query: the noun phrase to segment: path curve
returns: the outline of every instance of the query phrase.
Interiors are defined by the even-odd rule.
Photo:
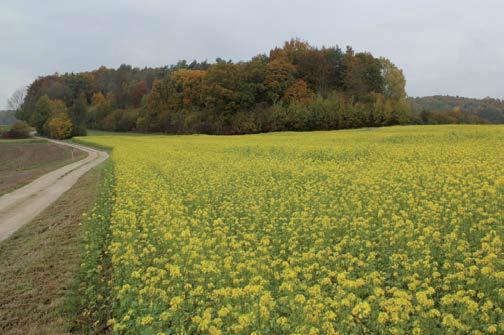
[[[48,173],[42,176],[30,183],[12,192],[6,194],[0,197],[0,242],[6,239],[22,226],[31,221],[40,213],[74,185],[81,176],[94,167],[105,161],[109,157],[106,152],[75,144],[52,140],[48,141],[61,145],[73,147],[88,153],[87,157]]]

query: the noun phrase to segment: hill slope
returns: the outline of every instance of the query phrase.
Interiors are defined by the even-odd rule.
[[[470,116],[478,117],[489,123],[504,123],[504,100],[489,98],[479,99],[460,97],[436,95],[437,96],[431,96],[411,98],[409,99],[415,112],[420,113],[423,111],[451,111],[459,107],[461,112]]]

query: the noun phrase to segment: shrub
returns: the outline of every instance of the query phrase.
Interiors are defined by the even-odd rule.
[[[135,130],[137,125],[138,113],[138,109],[116,109],[104,119],[101,125],[101,128],[104,129],[116,131],[130,131]],[[140,123],[140,127],[142,127]]]
[[[59,139],[63,139],[70,138],[72,134],[73,127],[72,123],[70,119],[66,113],[61,113],[50,119],[47,125],[48,131],[51,138]]]
[[[30,132],[31,128],[26,123],[21,121],[22,122],[17,122],[13,124],[10,130],[4,132],[2,135],[3,138],[14,139],[21,139],[30,137]]]
[[[258,132],[257,122],[254,119],[253,112],[247,112],[241,111],[237,112],[231,122],[231,133],[236,134],[242,134],[253,133]]]

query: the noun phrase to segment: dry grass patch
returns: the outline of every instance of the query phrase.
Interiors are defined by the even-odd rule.
[[[91,208],[95,199],[98,185],[103,172],[103,167],[99,166],[86,174],[67,192],[33,221],[20,229],[10,238],[0,244],[0,281],[0,334],[64,334],[68,332],[74,317],[69,299],[76,274],[79,268],[81,246],[80,233],[80,225],[82,214]]]
[[[73,148],[55,144],[41,140],[8,140],[0,142],[0,195],[9,192],[34,180],[44,174],[75,161],[82,159],[86,156],[86,152]]]

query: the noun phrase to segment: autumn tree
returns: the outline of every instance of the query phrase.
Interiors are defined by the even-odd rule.
[[[56,113],[62,112],[66,112],[67,110],[67,108],[65,102],[61,100],[57,99],[50,99],[49,102],[50,108],[51,106],[51,116]]]
[[[105,96],[102,92],[98,92],[93,94],[91,104],[88,109],[87,118],[86,122],[87,122],[88,127],[95,129],[105,129],[104,126],[103,121],[115,108],[115,98],[113,94],[109,93]]]
[[[295,79],[296,72],[296,68],[289,61],[286,57],[279,57],[268,63],[267,68],[267,73],[265,79],[265,85],[267,90],[267,94],[270,102],[274,103],[280,100],[284,95],[287,88],[294,83]]]
[[[160,131],[168,129],[171,122],[171,115],[173,110],[173,106],[179,104],[173,100],[180,100],[175,97],[174,92],[173,83],[169,77],[168,79],[154,81],[152,89],[146,100],[146,108],[141,112],[137,121],[139,130]]]
[[[310,89],[305,81],[301,79],[298,79],[286,89],[283,100],[288,104],[297,103],[306,104],[313,100],[315,96],[314,92]]]
[[[136,81],[129,84],[128,91],[128,102],[130,106],[135,107],[139,107],[142,99],[144,95],[148,94],[148,89],[147,82],[144,80],[139,80],[141,81]]]
[[[194,70],[182,69],[176,71],[171,74],[171,78],[175,83],[175,90],[181,94],[181,104],[180,108],[183,110],[189,110],[193,107],[201,107],[203,104],[203,85],[207,72],[202,70]]]
[[[270,62],[280,58],[286,58],[292,64],[298,63],[299,59],[303,54],[312,49],[308,42],[302,40],[298,38],[294,38],[285,42],[282,48],[275,48],[270,51]]]
[[[50,119],[47,126],[49,137],[60,140],[70,138],[72,134],[73,125],[70,119],[67,114],[60,114]]]

